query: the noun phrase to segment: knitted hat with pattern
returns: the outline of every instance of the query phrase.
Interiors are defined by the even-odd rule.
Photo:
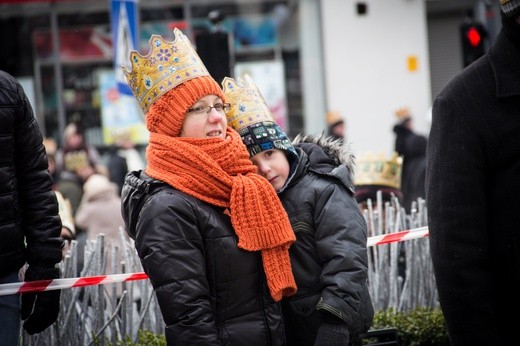
[[[514,18],[520,15],[520,0],[500,0],[501,8],[501,9],[504,14],[505,15],[510,18]]]
[[[252,157],[259,153],[267,150],[278,149],[285,151],[291,160],[298,160],[298,155],[294,147],[285,132],[273,121],[265,121],[256,123],[240,128],[234,129],[239,133],[251,156]]]
[[[213,94],[219,97],[224,101],[224,96],[221,89],[216,81],[212,78],[208,76],[203,76],[188,80],[167,92],[153,103],[146,114],[146,126],[149,131],[175,137],[179,137],[187,110],[195,104],[202,97]]]

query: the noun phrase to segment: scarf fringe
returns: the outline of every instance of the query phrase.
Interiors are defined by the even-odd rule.
[[[294,295],[297,290],[297,286],[291,271],[287,273],[286,268],[291,266],[288,250],[289,246],[282,246],[277,248],[262,250],[262,254],[263,264],[271,297],[278,302],[284,297]]]

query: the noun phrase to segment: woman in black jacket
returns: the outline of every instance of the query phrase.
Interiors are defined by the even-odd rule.
[[[142,264],[154,288],[166,327],[165,332],[168,345],[285,345],[285,335],[279,302],[282,297],[293,294],[296,288],[290,265],[288,247],[295,239],[288,218],[271,185],[257,174],[237,133],[228,127],[224,111],[229,107],[218,84],[212,79],[185,35],[175,28],[175,39],[171,43],[154,34],[150,40],[152,51],[144,58],[136,52],[131,53],[132,70],[124,73],[146,116],[146,125],[150,133],[146,170],[128,174],[122,193],[122,208],[127,232],[133,239]]]

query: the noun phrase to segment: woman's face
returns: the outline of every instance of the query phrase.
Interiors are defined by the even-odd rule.
[[[183,124],[180,135],[181,137],[204,138],[211,138],[216,137],[224,139],[226,136],[227,121],[224,108],[224,104],[221,98],[215,95],[208,95],[201,98],[191,107],[186,111],[186,115]]]

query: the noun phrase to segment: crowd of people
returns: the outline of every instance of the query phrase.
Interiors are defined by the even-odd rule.
[[[291,140],[275,120],[253,79],[225,77],[221,84],[213,79],[188,38],[176,28],[173,42],[154,34],[150,39],[151,50],[145,57],[134,51],[123,72],[145,116],[145,123],[150,135],[145,158],[140,157],[126,133],[120,133],[104,156],[87,142],[80,123],[67,124],[60,145],[51,138],[44,139],[24,90],[15,78],[0,70],[0,209],[1,258],[0,283],[58,279],[65,240],[93,241],[99,233],[105,234],[109,244],[117,245],[122,227],[133,240],[142,265],[154,289],[162,313],[167,344],[360,345],[373,323],[374,311],[368,287],[367,224],[362,212],[366,202],[382,190],[388,199],[397,197],[408,214],[418,197],[427,199],[431,254],[439,297],[452,345],[504,344],[515,337],[515,322],[508,313],[520,307],[516,293],[520,287],[517,222],[520,154],[516,140],[520,131],[519,115],[520,79],[520,0],[500,0],[503,27],[488,53],[457,75],[434,99],[430,137],[414,133],[412,114],[406,106],[395,111],[395,152],[391,159],[378,157],[356,158],[348,147],[344,117],[334,110],[326,114],[328,129],[322,135],[302,134]],[[21,327],[29,334],[39,334],[57,320],[60,290],[0,296],[0,339],[8,345],[19,345]],[[168,62],[169,69],[158,63],[162,50],[174,50],[178,58]]]

